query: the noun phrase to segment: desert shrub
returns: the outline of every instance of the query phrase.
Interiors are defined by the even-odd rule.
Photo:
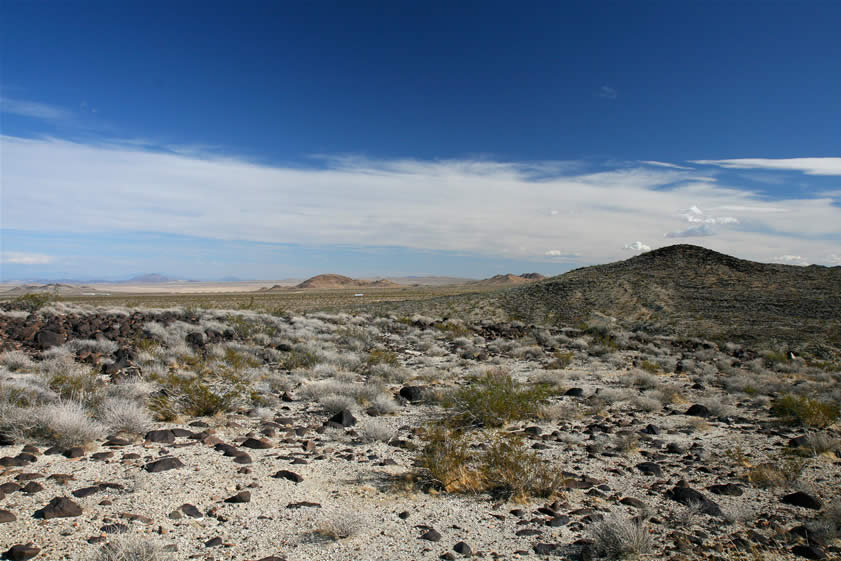
[[[285,355],[282,362],[284,369],[291,370],[302,368],[311,368],[319,362],[317,355],[313,352],[307,349],[301,347],[297,347]]]
[[[367,359],[367,364],[371,366],[379,364],[385,364],[395,366],[399,364],[396,353],[390,351],[379,349],[374,349],[369,352]]]
[[[313,532],[311,537],[316,539],[328,541],[336,541],[354,536],[368,526],[358,513],[350,511],[341,511],[327,514],[317,525]]]
[[[13,372],[30,371],[35,370],[36,365],[25,352],[14,350],[16,351],[10,351],[0,354],[0,366],[2,366]]]
[[[396,431],[388,424],[382,421],[375,419],[369,419],[363,427],[361,432],[362,436],[366,441],[373,442],[375,441],[388,442],[394,439],[396,435]]]
[[[574,357],[574,353],[568,352],[555,351],[552,355],[552,360],[547,364],[546,368],[559,370],[564,369],[572,364]]]
[[[803,396],[796,396],[792,394],[786,394],[772,402],[771,411],[773,415],[788,423],[810,426],[821,428],[831,425],[839,418],[839,409],[838,405]]]
[[[639,363],[639,368],[647,372],[654,374],[660,371],[660,366],[652,361],[644,360]]]
[[[44,307],[52,301],[56,299],[54,295],[49,293],[43,292],[45,293],[31,293],[25,294],[12,300],[11,304],[13,308],[29,312],[34,312]]]
[[[512,421],[536,417],[541,406],[554,392],[548,385],[525,386],[516,381],[506,372],[500,369],[491,369],[468,386],[455,391],[445,399],[443,405],[451,410],[451,421],[458,425],[498,427]]]
[[[767,488],[788,487],[795,483],[799,478],[805,466],[801,460],[794,458],[780,458],[774,461],[766,462],[749,468],[746,474],[746,478],[753,486],[761,488]]]
[[[593,546],[598,555],[613,559],[619,559],[651,553],[654,547],[654,542],[646,526],[642,520],[630,518],[624,515],[616,513],[611,513],[602,520],[591,525],[588,529],[588,535],[593,542]]]
[[[59,355],[44,361],[40,365],[42,375],[51,389],[59,394],[62,398],[81,401],[92,401],[96,399],[100,386],[97,380],[97,374],[86,366],[75,362],[71,356]]]
[[[319,397],[318,402],[328,413],[332,414],[337,413],[343,410],[350,409],[355,406],[356,402],[354,398],[346,395],[334,394],[329,394]]]
[[[91,561],[163,561],[166,557],[161,547],[155,542],[146,537],[137,535],[115,537],[102,547],[91,557]]]
[[[72,351],[76,353],[85,351],[110,355],[115,352],[116,352],[119,347],[118,343],[105,339],[101,340],[91,339],[76,339],[65,344]]]
[[[36,375],[30,374],[19,374],[12,376],[2,376],[2,372],[0,372],[0,402],[6,403],[20,407],[27,407],[41,404],[53,401],[58,399],[58,395],[48,387],[42,379]]]
[[[100,407],[100,419],[111,431],[122,432],[133,434],[142,434],[149,430],[152,425],[152,417],[147,407],[134,401],[122,398],[109,398],[104,401]]]
[[[835,498],[818,517],[807,522],[806,525],[807,529],[817,537],[828,542],[841,537],[841,500]]]
[[[372,399],[371,398],[369,406],[370,406],[380,414],[386,414],[393,413],[399,410],[399,406],[392,395],[386,392],[381,392]]]
[[[817,455],[838,450],[841,446],[841,440],[832,434],[827,432],[820,432],[807,435],[805,444],[797,451],[802,455]]]
[[[210,416],[240,408],[247,404],[252,398],[250,388],[236,373],[224,370],[214,371],[202,370],[200,374],[168,372],[165,376],[157,376],[153,379],[162,389],[150,397],[149,409],[161,420],[171,420],[181,412],[193,416]]]
[[[435,424],[424,433],[425,442],[418,459],[422,479],[447,492],[456,493],[477,493],[486,492],[503,499],[523,500],[531,496],[546,497],[554,495],[562,488],[563,481],[560,471],[541,459],[536,453],[528,449],[520,438],[512,435],[497,435],[482,453],[477,454],[470,449],[465,433]]]
[[[64,400],[56,403],[20,410],[7,421],[11,424],[6,430],[17,436],[22,440],[33,439],[65,448],[84,445],[103,436],[105,431],[105,427],[91,418],[83,406],[77,402]]]

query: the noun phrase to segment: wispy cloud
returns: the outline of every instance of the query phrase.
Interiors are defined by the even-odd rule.
[[[52,105],[37,102],[13,99],[3,96],[0,100],[0,111],[11,114],[43,120],[50,121],[65,121],[73,118],[73,113],[62,108]]]
[[[762,261],[780,255],[801,255],[815,263],[838,250],[841,239],[841,209],[829,198],[806,198],[769,202],[757,193],[712,181],[698,181],[695,171],[636,164],[584,172],[586,165],[459,160],[378,160],[350,157],[328,159],[325,170],[263,165],[230,156],[172,153],[125,142],[92,145],[56,139],[25,139],[1,136],[4,158],[3,220],[5,229],[81,232],[136,231],[173,233],[208,238],[321,246],[343,244],[358,247],[389,245],[424,250],[454,251],[477,255],[524,259],[558,259],[546,249],[579,255],[577,262],[604,262],[622,257],[631,232],[634,240],[664,240],[663,233],[715,220],[718,227],[729,217],[740,220],[739,229],[725,228],[703,241],[709,248]],[[698,223],[675,212],[694,206],[704,211]]]
[[[808,266],[810,263],[801,256],[797,255],[782,255],[771,258],[772,263],[793,265],[804,266]]]
[[[639,163],[651,166],[683,170],[691,170],[695,168],[679,165],[671,163],[655,161],[651,160],[644,160]]]
[[[663,237],[670,238],[703,237],[715,235],[715,232],[710,224],[700,224],[683,230],[668,232]]]
[[[606,99],[616,99],[618,95],[617,91],[614,88],[604,85],[599,88],[597,95],[601,98]]]
[[[55,260],[52,256],[41,254],[17,252],[3,252],[0,256],[0,262],[9,264],[30,265],[42,265],[51,263]]]
[[[703,165],[709,165],[732,169],[755,169],[776,170],[799,171],[809,175],[833,176],[841,175],[841,157],[825,157],[821,158],[804,158],[770,159],[762,158],[742,159],[706,160],[693,160],[692,163]]]

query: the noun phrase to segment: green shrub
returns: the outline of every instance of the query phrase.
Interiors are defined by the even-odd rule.
[[[43,292],[41,293],[28,293],[14,299],[11,303],[14,308],[31,312],[35,312],[58,298],[54,294]]]
[[[553,356],[552,361],[545,367],[548,369],[554,369],[559,370],[564,369],[571,365],[574,357],[574,353],[568,352],[555,351],[552,356]]]
[[[656,373],[660,371],[660,368],[658,364],[651,362],[647,360],[643,360],[639,365],[639,368],[645,371],[652,373]]]
[[[497,498],[508,500],[523,501],[530,497],[551,497],[563,488],[563,478],[560,471],[540,458],[537,454],[526,447],[521,438],[513,435],[502,435],[490,436],[491,444],[482,452],[478,454],[471,449],[469,440],[464,432],[435,424],[424,433],[425,445],[419,453],[418,464],[421,469],[420,478],[437,488],[450,493],[488,493]]]
[[[772,414],[782,419],[784,422],[821,428],[831,425],[839,418],[839,409],[838,405],[803,396],[796,396],[792,394],[787,394],[773,401],[771,409]]]
[[[450,421],[459,426],[501,427],[509,422],[537,417],[541,407],[546,400],[557,391],[547,384],[541,384],[533,386],[526,386],[514,380],[508,373],[498,369],[493,369],[467,387],[462,388],[444,399],[443,405],[452,410]]]
[[[371,366],[378,364],[387,364],[393,366],[395,366],[399,364],[396,353],[385,350],[375,349],[369,352],[367,360],[368,365]]]

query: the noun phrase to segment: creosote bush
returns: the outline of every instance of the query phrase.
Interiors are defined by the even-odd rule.
[[[95,555],[91,557],[91,561],[161,561],[165,558],[163,550],[158,544],[146,537],[134,535],[135,536],[118,537],[112,540],[97,551]]]
[[[450,420],[454,425],[469,426],[500,427],[509,422],[537,417],[543,404],[555,391],[548,385],[543,384],[532,386],[526,386],[513,379],[510,374],[500,369],[490,369],[468,386],[460,389],[445,398],[443,405],[452,410]]]
[[[827,427],[839,419],[839,409],[838,405],[803,396],[798,396],[791,394],[787,394],[773,401],[770,412],[785,422],[795,424],[810,426],[820,428]]]
[[[521,438],[513,435],[500,434],[491,437],[491,443],[480,454],[470,449],[470,442],[466,433],[439,425],[435,425],[428,428],[424,436],[426,443],[419,455],[420,477],[437,488],[450,493],[488,493],[498,498],[517,501],[523,501],[530,497],[551,497],[562,490],[563,480],[560,472],[526,447]]]

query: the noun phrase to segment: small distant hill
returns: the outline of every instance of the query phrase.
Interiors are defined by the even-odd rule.
[[[79,286],[62,283],[49,283],[47,284],[25,284],[16,287],[3,293],[3,295],[20,295],[36,293],[42,293],[55,294],[69,296],[96,292],[96,290],[88,286]]]
[[[697,246],[680,244],[662,248],[619,262],[577,269],[541,282],[511,289],[501,294],[502,305],[512,316],[533,322],[570,325],[589,321],[599,314],[615,318],[622,323],[639,326],[649,326],[651,330],[713,338],[719,336],[745,342],[782,345],[800,342],[822,342],[841,349],[841,267],[799,266],[761,263],[740,259]]]
[[[295,287],[302,289],[356,288],[387,288],[398,287],[399,285],[388,280],[382,279],[374,281],[367,281],[336,274],[321,274],[306,280]]]
[[[510,287],[522,285],[545,279],[544,276],[538,273],[528,273],[521,275],[516,275],[510,273],[506,274],[501,274],[482,280],[468,283],[473,286],[492,287]]]
[[[145,284],[150,283],[162,283],[173,282],[177,280],[158,273],[148,273],[134,276],[127,280],[121,282],[128,283],[141,283]]]

